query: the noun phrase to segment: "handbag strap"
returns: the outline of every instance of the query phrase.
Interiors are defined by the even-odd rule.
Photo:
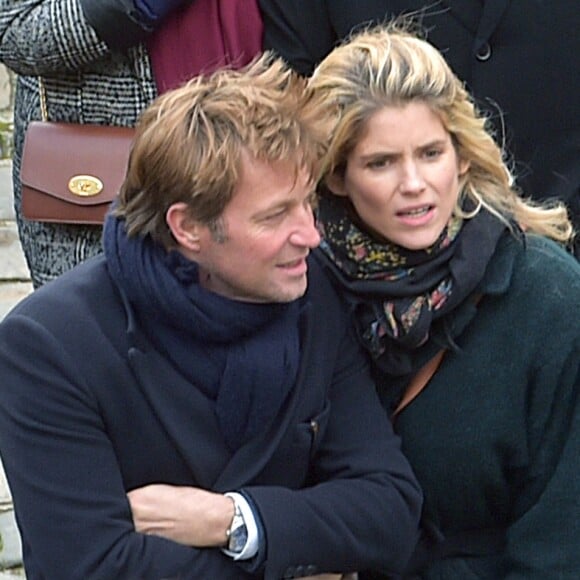
[[[392,415],[393,419],[409,404],[420,394],[439,367],[447,349],[442,349],[426,362],[413,377],[407,387],[402,399]],[[473,304],[477,306],[483,295],[479,293],[472,296]]]
[[[40,99],[41,119],[44,123],[48,121],[48,111],[47,106],[46,91],[44,82],[42,77],[40,75],[38,78],[38,87]]]
[[[447,349],[442,349],[435,354],[436,355],[427,361],[412,378],[406,390],[402,399],[392,415],[393,418],[397,416],[405,407],[417,397],[427,384],[434,374],[440,365]]]

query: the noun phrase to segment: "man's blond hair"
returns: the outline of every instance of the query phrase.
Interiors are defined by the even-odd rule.
[[[149,235],[169,248],[175,243],[165,222],[166,210],[175,202],[186,202],[193,218],[209,225],[216,222],[233,195],[240,175],[241,156],[243,151],[263,161],[285,161],[293,164],[296,172],[305,167],[316,182],[319,164],[329,138],[327,107],[313,102],[305,86],[305,81],[289,69],[281,59],[265,54],[241,70],[223,69],[207,77],[198,77],[179,88],[162,95],[144,112],[139,122],[125,182],[122,188],[115,215],[125,219],[128,235]]]

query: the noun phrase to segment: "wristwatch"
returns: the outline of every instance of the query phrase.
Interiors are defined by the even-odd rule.
[[[248,536],[247,528],[240,506],[234,497],[232,497],[234,504],[234,515],[231,523],[229,527],[226,531],[227,543],[227,550],[235,554],[238,554],[242,552],[247,542]]]

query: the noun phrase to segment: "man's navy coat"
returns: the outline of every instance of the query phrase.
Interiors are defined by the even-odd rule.
[[[360,569],[371,565],[393,571],[403,566],[414,545],[421,501],[416,482],[378,402],[367,369],[333,291],[312,261],[301,339],[302,358],[297,383],[282,411],[265,426],[263,436],[249,442],[232,456],[224,442],[210,402],[155,351],[140,330],[134,311],[111,282],[103,257],[88,262],[41,289],[16,307],[0,325],[0,447],[21,531],[28,580],[127,580],[133,578],[289,578],[323,571]],[[243,489],[257,507],[267,535],[265,570],[251,576],[218,549],[194,549],[157,537],[135,533],[126,491],[151,483],[199,486],[220,492]]]

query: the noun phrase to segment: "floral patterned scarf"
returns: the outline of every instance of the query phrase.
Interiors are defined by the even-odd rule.
[[[318,221],[323,240],[318,252],[339,282],[353,310],[360,339],[380,368],[391,375],[405,375],[417,370],[414,352],[430,341],[434,322],[461,306],[476,289],[484,275],[487,265],[506,226],[483,208],[471,219],[452,218],[434,244],[425,250],[411,251],[390,242],[375,238],[364,229],[349,199],[328,194],[322,197],[318,210]],[[427,349],[434,354],[442,345]]]

